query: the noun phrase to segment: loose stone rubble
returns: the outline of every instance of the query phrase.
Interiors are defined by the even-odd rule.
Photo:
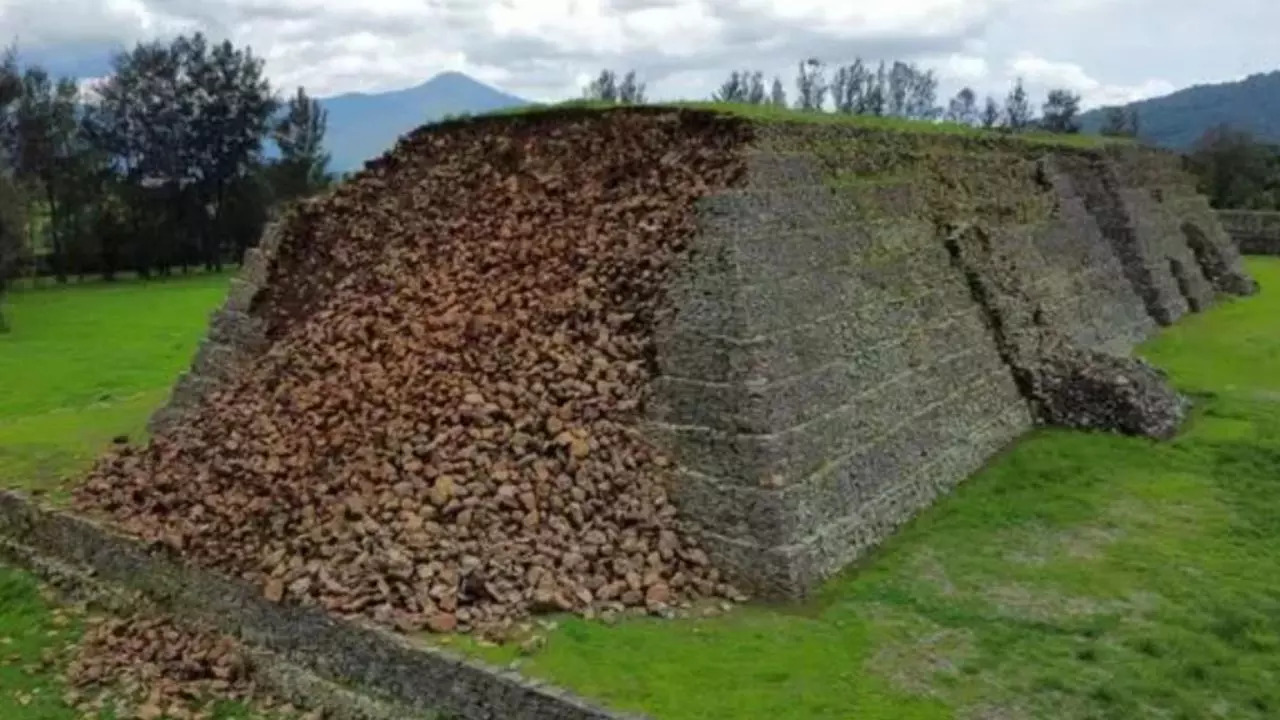
[[[729,118],[663,111],[514,119],[501,134],[464,126],[413,135],[359,176],[303,208],[285,234],[268,288],[253,313],[266,321],[270,346],[233,380],[209,394],[188,420],[143,448],[123,448],[100,461],[75,496],[81,509],[107,514],[129,531],[168,544],[190,557],[255,582],[272,601],[318,604],[340,615],[362,615],[405,631],[502,630],[533,611],[642,608],[660,612],[689,597],[738,595],[720,576],[668,500],[669,461],[634,429],[652,373],[652,329],[664,311],[661,291],[696,227],[695,200],[732,183],[742,172],[740,125]]]

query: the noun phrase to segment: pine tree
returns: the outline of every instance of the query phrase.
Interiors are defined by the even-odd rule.
[[[1021,78],[1018,78],[1006,99],[1005,106],[1005,127],[1016,132],[1027,128],[1032,123],[1032,114],[1028,97]]]
[[[988,95],[985,100],[984,106],[980,118],[980,123],[983,128],[990,129],[997,127],[999,124],[1002,116],[1002,112],[998,103],[993,96]]]
[[[308,96],[304,88],[300,87],[286,105],[286,112],[276,122],[272,130],[272,136],[280,151],[280,158],[267,172],[276,200],[286,200],[309,195],[325,187],[329,182],[327,167],[330,155],[324,151],[323,143],[327,125],[327,113],[318,101]]]
[[[787,100],[785,90],[782,82],[780,78],[775,76],[772,83],[769,99],[769,104],[775,107],[782,108],[787,107]]]

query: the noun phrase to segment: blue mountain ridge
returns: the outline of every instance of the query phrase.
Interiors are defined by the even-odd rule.
[[[1170,149],[1182,151],[1189,150],[1205,131],[1216,125],[1223,124],[1248,132],[1265,141],[1280,143],[1280,71],[1253,74],[1239,81],[1194,85],[1163,96],[1150,98],[1123,106],[1136,108],[1139,116],[1139,135],[1144,140]],[[1083,113],[1081,119],[1084,132],[1097,132],[1104,120],[1103,109]]]
[[[362,168],[364,162],[374,158],[391,148],[402,135],[424,124],[452,115],[467,113],[481,113],[530,104],[527,100],[503,92],[458,72],[444,72],[415,87],[383,93],[349,93],[318,99],[328,114],[328,126],[324,144],[331,155],[330,170],[338,172],[356,171]]]

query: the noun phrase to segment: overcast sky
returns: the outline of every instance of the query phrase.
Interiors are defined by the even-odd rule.
[[[459,70],[525,98],[550,101],[576,94],[587,77],[602,67],[639,70],[655,99],[705,97],[732,68],[750,68],[780,74],[791,92],[797,59],[814,55],[836,65],[856,57],[909,59],[938,69],[946,95],[964,84],[1001,96],[1019,74],[1038,95],[1051,86],[1077,89],[1090,106],[1159,95],[1190,84],[1238,79],[1252,73],[1280,69],[1280,0],[0,0],[0,34],[17,40],[22,54],[59,72],[87,78],[104,74],[110,51],[141,39],[200,29],[216,38],[227,37],[266,58],[268,75],[284,90],[300,84],[321,97],[348,91],[374,92],[413,86],[443,70]]]

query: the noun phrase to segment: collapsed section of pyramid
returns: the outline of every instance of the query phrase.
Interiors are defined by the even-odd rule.
[[[662,288],[696,227],[695,201],[740,176],[742,129],[733,120],[670,110],[511,118],[501,129],[466,123],[421,131],[328,196],[302,207],[284,227],[277,260],[252,313],[265,324],[266,347],[146,448],[123,450],[101,460],[76,495],[80,507],[108,515],[128,530],[180,549],[183,554],[258,584],[269,598],[322,606],[341,615],[363,615],[406,630],[500,629],[535,610],[662,609],[683,598],[736,594],[712,566],[667,498],[668,460],[634,429],[651,374],[652,328],[664,310]]]

